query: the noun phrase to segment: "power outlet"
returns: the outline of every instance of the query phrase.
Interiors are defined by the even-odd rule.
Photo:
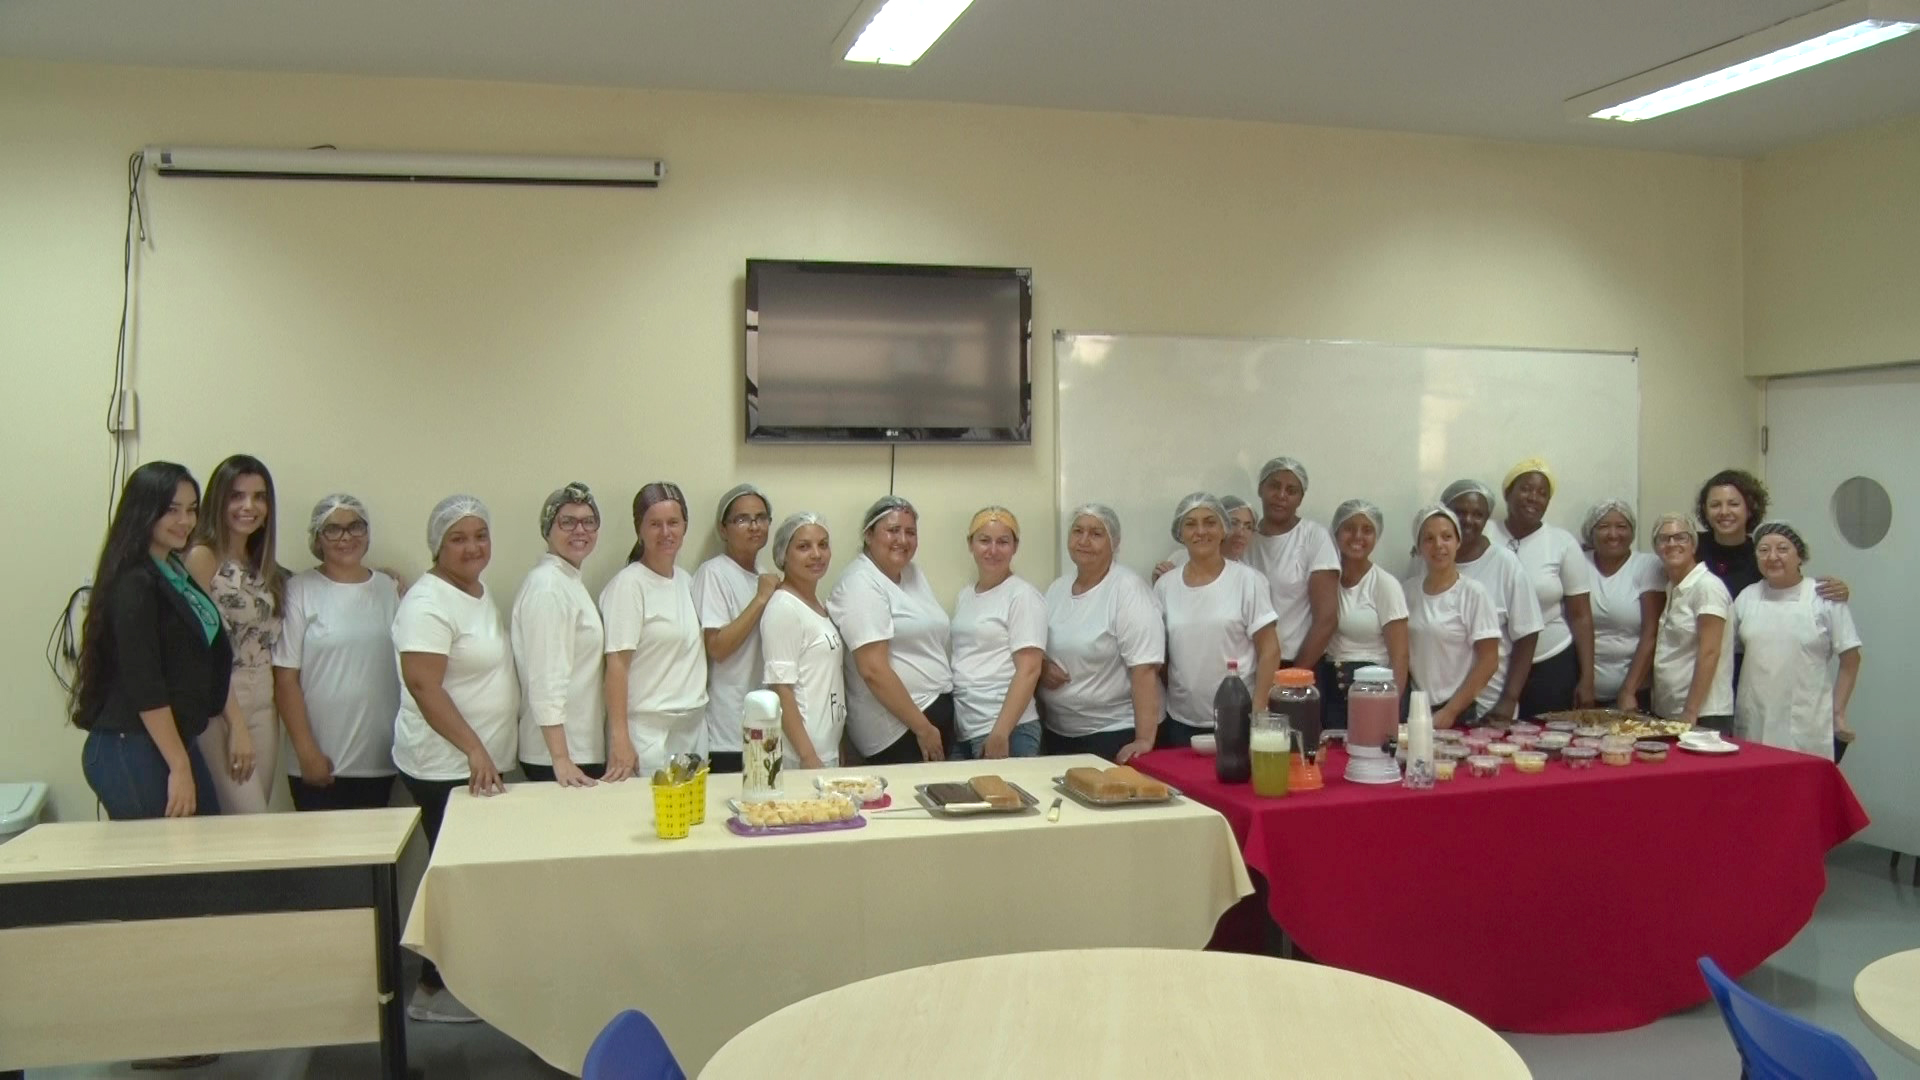
[[[138,401],[137,394],[132,388],[123,388],[118,392],[114,401],[109,429],[112,433],[135,433],[138,429]]]

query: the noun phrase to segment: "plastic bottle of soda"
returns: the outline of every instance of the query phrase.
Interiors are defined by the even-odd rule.
[[[1222,783],[1247,783],[1251,775],[1251,724],[1252,700],[1250,692],[1240,673],[1238,660],[1228,659],[1227,673],[1216,692],[1213,705],[1216,743],[1216,777]]]

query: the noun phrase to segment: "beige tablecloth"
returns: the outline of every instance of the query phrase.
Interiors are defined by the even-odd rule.
[[[996,772],[1042,799],[1038,812],[952,821],[917,812],[872,815],[863,829],[771,838],[741,838],[725,830],[726,800],[738,794],[738,777],[712,778],[707,821],[683,841],[654,837],[649,787],[637,781],[582,790],[532,783],[487,800],[456,792],[404,935],[405,944],[435,961],[453,992],[477,1014],[554,1065],[577,1073],[595,1033],[622,1008],[638,1007],[653,1017],[690,1075],[732,1036],[779,1009],[820,992],[880,974],[963,958],[1038,950],[1115,946],[1197,949],[1207,943],[1218,916],[1252,888],[1229,826],[1216,812],[1185,799],[1165,806],[1093,810],[1066,800],[1056,825],[1043,812],[1054,795],[1050,778],[1096,758],[1061,757],[884,768],[897,807],[912,805],[912,785]],[[783,777],[787,791],[812,790],[808,773]]]

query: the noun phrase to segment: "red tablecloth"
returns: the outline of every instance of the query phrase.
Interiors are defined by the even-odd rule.
[[[1737,978],[1785,945],[1807,923],[1826,884],[1825,853],[1869,821],[1834,764],[1806,755],[1746,743],[1738,754],[1710,757],[1674,751],[1666,763],[1572,771],[1556,761],[1545,773],[1473,778],[1466,771],[1426,792],[1347,783],[1339,777],[1345,755],[1331,752],[1324,789],[1277,799],[1255,798],[1249,785],[1216,782],[1212,758],[1184,749],[1152,752],[1133,763],[1226,816],[1251,868],[1266,878],[1272,919],[1314,960],[1391,980],[1447,1001],[1500,1030],[1543,1033],[1605,1032],[1636,1027],[1708,998],[1695,958],[1707,954]]]

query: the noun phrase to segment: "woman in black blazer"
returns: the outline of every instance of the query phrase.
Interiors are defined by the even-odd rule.
[[[232,661],[229,644],[213,601],[192,580],[178,556],[188,542],[198,513],[199,488],[184,466],[154,461],[138,468],[126,481],[99,562],[83,628],[80,658],[71,700],[72,722],[89,733],[83,752],[83,772],[109,816],[114,820],[218,813],[211,778],[195,740],[226,703]]]

